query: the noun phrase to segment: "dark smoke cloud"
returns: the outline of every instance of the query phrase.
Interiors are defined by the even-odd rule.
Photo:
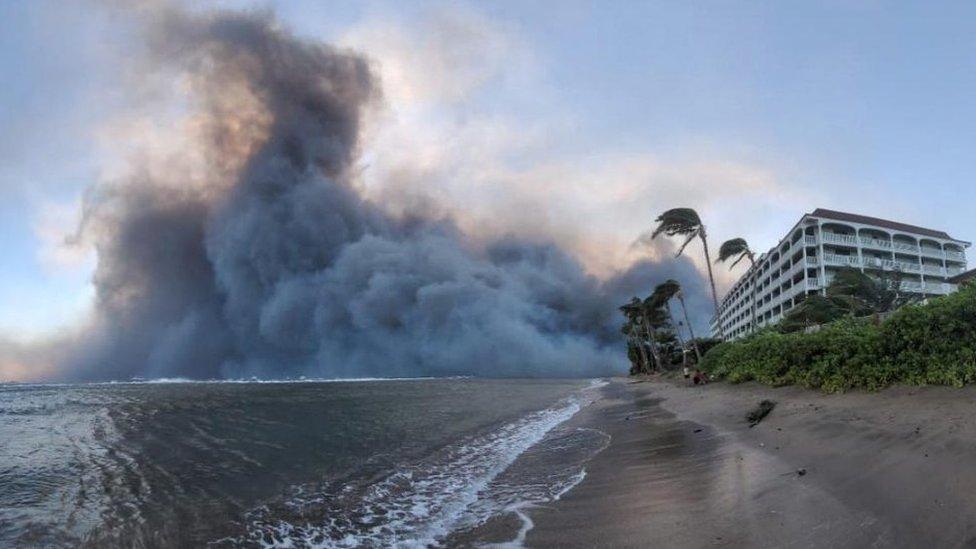
[[[99,183],[87,192],[80,238],[94,244],[98,254],[95,320],[58,360],[56,376],[77,379],[124,379],[132,376],[205,378],[259,376],[556,375],[601,374],[626,370],[616,306],[669,277],[683,281],[697,316],[707,307],[701,277],[687,260],[639,264],[603,283],[586,274],[580,264],[554,244],[511,237],[487,243],[466,238],[449,219],[415,214],[395,217],[362,198],[354,183],[361,116],[379,97],[378,84],[366,60],[357,54],[294,38],[266,14],[215,13],[190,15],[172,9],[155,9],[147,19],[150,68],[187,75],[205,138],[188,142],[203,149],[207,164],[203,183],[158,175],[136,164],[125,180]]]

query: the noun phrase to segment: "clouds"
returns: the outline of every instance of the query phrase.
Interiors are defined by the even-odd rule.
[[[347,32],[339,41],[363,51],[371,60],[384,87],[384,110],[369,118],[369,130],[364,139],[363,180],[367,196],[394,211],[406,203],[453,215],[465,232],[483,236],[516,233],[528,238],[553,239],[580,258],[588,271],[603,278],[641,258],[663,259],[654,248],[632,246],[636,237],[649,229],[658,213],[673,206],[697,207],[715,240],[740,236],[750,237],[758,247],[779,237],[778,233],[815,200],[816,192],[784,181],[784,169],[738,143],[728,144],[700,140],[647,147],[624,145],[589,127],[595,122],[569,104],[564,90],[555,89],[547,78],[546,59],[535,52],[532,41],[515,29],[462,4],[434,10],[413,18],[366,20]],[[718,279],[724,286],[735,279],[723,270]]]

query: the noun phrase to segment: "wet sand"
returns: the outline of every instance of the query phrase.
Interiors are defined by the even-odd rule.
[[[797,388],[770,388],[754,384],[690,387],[679,382],[619,379],[604,387],[605,397],[570,420],[582,427],[602,429],[613,437],[608,447],[587,464],[587,477],[555,504],[527,511],[534,525],[525,540],[532,547],[976,547],[976,386],[963,389],[895,387],[882,392],[829,395]],[[752,429],[743,416],[763,398],[778,401],[774,412]]]

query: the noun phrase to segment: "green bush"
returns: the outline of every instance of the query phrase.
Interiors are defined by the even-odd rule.
[[[856,388],[876,390],[895,383],[952,385],[959,386],[976,381],[976,286],[966,286],[955,294],[931,299],[928,303],[903,307],[880,325],[871,319],[846,318],[826,325],[814,333],[781,333],[768,329],[736,341],[723,343],[710,350],[703,359],[702,367],[713,376],[735,383],[753,380],[774,386],[795,384],[835,392]]]
[[[959,386],[976,381],[976,285],[965,285],[957,293],[933,300],[926,304],[904,307],[891,316],[881,327],[884,354],[903,376],[899,381],[917,384],[939,384]]]

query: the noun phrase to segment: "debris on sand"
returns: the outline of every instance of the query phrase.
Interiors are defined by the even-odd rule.
[[[807,472],[808,471],[804,468],[801,468],[796,471],[796,472],[798,476],[804,476]]]
[[[773,409],[776,404],[774,401],[768,400],[764,400],[759,403],[758,407],[747,414],[745,419],[750,423],[750,427],[753,427],[763,420]]]

